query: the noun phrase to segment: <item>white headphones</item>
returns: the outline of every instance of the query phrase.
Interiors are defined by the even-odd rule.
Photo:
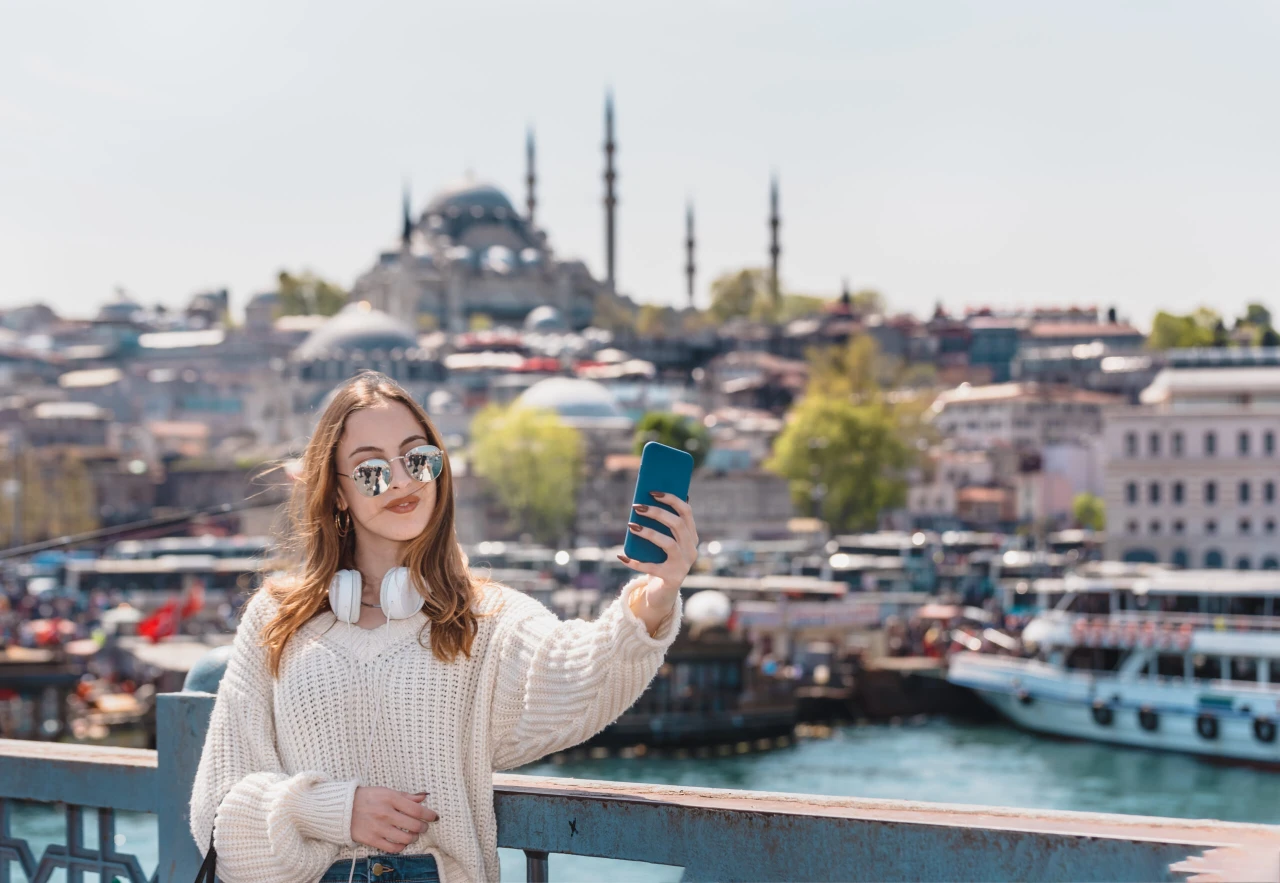
[[[380,603],[382,611],[388,620],[409,618],[418,613],[424,606],[424,598],[412,585],[408,569],[404,567],[395,567],[386,572],[382,580],[380,592]],[[334,615],[341,621],[354,624],[359,621],[362,592],[362,577],[358,570],[339,570],[332,579],[329,588],[329,600]]]

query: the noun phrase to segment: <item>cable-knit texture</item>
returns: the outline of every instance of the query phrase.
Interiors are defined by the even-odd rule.
[[[653,638],[629,607],[630,596],[650,579],[644,573],[631,580],[595,622],[562,621],[536,600],[504,586],[489,586],[476,606],[481,615],[472,654],[444,664],[417,640],[427,619],[421,614],[367,631],[323,612],[294,633],[281,659],[280,678],[272,680],[258,635],[276,611],[276,601],[260,591],[246,606],[216,700],[191,799],[191,831],[203,852],[214,830],[222,883],[293,883],[317,879],[336,861],[377,853],[350,840],[352,804],[357,784],[429,793],[425,804],[441,815],[402,855],[433,854],[446,882],[498,880],[497,833],[492,791],[492,771],[519,766],[588,739],[632,705],[650,682],[680,627],[680,603]]]

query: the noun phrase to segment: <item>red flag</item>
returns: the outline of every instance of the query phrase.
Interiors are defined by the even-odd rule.
[[[138,634],[150,638],[153,643],[158,643],[161,638],[176,633],[177,600],[171,600],[139,623],[137,629]]]

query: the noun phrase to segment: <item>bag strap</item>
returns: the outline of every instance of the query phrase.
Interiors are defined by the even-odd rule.
[[[216,883],[215,873],[216,865],[216,850],[214,846],[214,839],[213,834],[211,831],[210,843],[208,851],[200,868],[195,878],[194,883]]]

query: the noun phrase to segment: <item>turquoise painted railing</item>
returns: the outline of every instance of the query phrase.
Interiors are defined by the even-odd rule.
[[[945,805],[499,775],[494,780],[500,845],[525,851],[529,880],[547,880],[548,854],[559,853],[643,861],[684,867],[684,881],[779,880],[921,881],[996,880],[1280,880],[1280,827],[1207,821]],[[201,857],[188,832],[188,798],[213,701],[209,693],[175,693],[158,697],[158,751],[0,740],[0,883],[9,882],[11,862],[18,862],[29,880],[41,883],[57,868],[67,868],[67,883],[82,883],[85,872],[147,883],[137,860],[114,852],[114,810],[149,812],[157,815],[160,863],[152,879],[164,883],[190,883]],[[38,856],[9,830],[12,800],[51,802],[65,806],[69,841]],[[98,812],[98,848],[85,848],[81,834],[85,812]]]

